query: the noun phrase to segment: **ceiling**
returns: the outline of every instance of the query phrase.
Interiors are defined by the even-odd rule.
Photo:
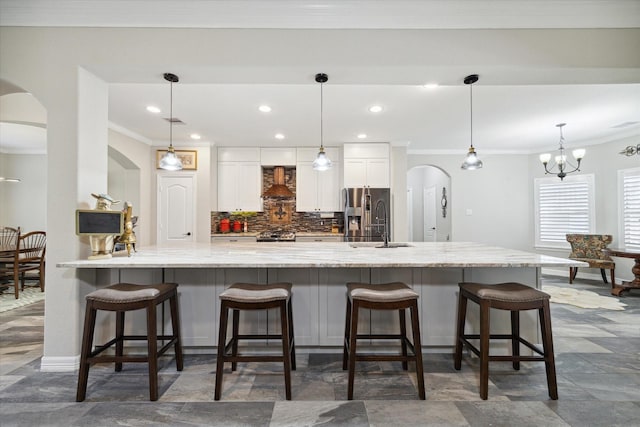
[[[321,46],[309,46],[310,55],[300,55],[300,63],[288,67],[264,58],[264,64],[248,62],[241,67],[232,60],[215,70],[196,64],[177,63],[173,70],[148,67],[116,67],[108,63],[88,68],[109,83],[109,118],[112,128],[152,145],[165,145],[169,137],[169,83],[162,79],[162,72],[175,72],[182,80],[173,87],[173,116],[185,122],[173,126],[173,145],[264,146],[317,146],[320,142],[320,85],[312,80],[315,72],[326,72],[330,77],[323,89],[323,138],[327,147],[355,141],[405,143],[411,152],[442,153],[464,153],[469,145],[471,105],[473,109],[473,141],[479,153],[533,153],[556,148],[559,137],[556,123],[567,122],[563,132],[569,149],[640,134],[640,75],[635,57],[629,61],[635,66],[571,70],[572,51],[566,52],[568,61],[546,52],[555,62],[544,68],[526,67],[536,53],[513,47],[513,64],[491,63],[491,55],[501,56],[468,42],[469,61],[447,60],[448,42],[462,33],[452,30],[416,55],[418,46],[401,44],[407,33],[386,32],[381,54],[387,57],[380,68],[342,55],[322,68],[313,63],[314,49],[321,55]],[[0,0],[0,26],[21,26],[263,28],[368,29],[367,36],[391,29],[482,29],[493,30],[525,28],[640,28],[640,1],[519,1],[437,1],[433,0],[359,1],[163,1],[129,0],[126,13],[120,0],[64,1],[26,0]],[[1,98],[0,152],[36,152],[47,143],[40,110],[30,117],[28,96],[7,88]],[[470,87],[463,84],[464,76],[474,73],[481,74],[470,103]],[[148,104],[161,108],[159,115],[145,111]],[[384,108],[379,114],[367,110],[376,103]],[[257,110],[263,103],[273,108],[269,114]],[[479,54],[483,55],[475,67],[467,65]],[[258,45],[247,56],[260,57]],[[202,136],[197,143],[188,136],[194,132]],[[425,88],[424,83],[439,83],[436,88]],[[640,40],[628,40],[633,45],[640,46]],[[275,139],[276,132],[284,135],[284,139]],[[21,113],[12,113],[15,103]],[[422,57],[434,57],[430,63]],[[391,63],[397,55],[399,64]]]

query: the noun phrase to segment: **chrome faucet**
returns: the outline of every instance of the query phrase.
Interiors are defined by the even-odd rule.
[[[387,209],[384,200],[379,199],[376,204],[375,210],[376,216],[377,221],[380,219],[379,210],[381,204],[382,206],[384,215],[383,216],[383,221],[384,227],[383,236],[384,242],[383,247],[389,247],[389,231],[388,226]]]

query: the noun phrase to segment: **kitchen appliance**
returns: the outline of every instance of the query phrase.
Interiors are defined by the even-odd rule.
[[[390,231],[390,188],[379,188],[359,187],[357,188],[346,188],[343,190],[344,210],[344,240],[350,242],[387,241],[391,240]]]
[[[288,198],[292,198],[296,196],[286,185],[286,172],[284,166],[275,166],[273,169],[273,185],[266,190],[263,194],[263,197]]]
[[[295,232],[277,231],[266,231],[259,233],[255,241],[260,242],[295,242]]]

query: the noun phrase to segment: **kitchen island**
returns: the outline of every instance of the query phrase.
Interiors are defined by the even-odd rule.
[[[79,260],[57,263],[58,268],[78,269],[77,274],[89,269],[93,287],[99,287],[118,282],[147,284],[162,281],[176,281],[179,285],[184,345],[191,351],[211,352],[216,343],[219,305],[218,296],[229,284],[240,281],[262,283],[288,281],[293,283],[293,298],[296,345],[317,351],[342,345],[345,310],[345,283],[351,281],[374,283],[402,281],[413,287],[419,294],[421,329],[424,347],[451,351],[454,341],[458,282],[464,281],[494,283],[514,281],[540,288],[540,269],[544,267],[585,267],[585,263],[543,255],[467,242],[411,243],[404,247],[378,248],[380,243],[253,243],[236,242],[227,244],[187,244],[168,247],[159,246],[139,248],[131,257],[118,253],[108,260]],[[384,313],[373,312],[361,317],[363,330],[390,331],[396,326],[397,317]],[[251,313],[256,317],[241,325],[245,333],[269,332],[278,325],[274,313]],[[528,320],[523,320],[523,335],[537,343],[536,316],[531,312]],[[508,313],[496,313],[495,324],[498,331],[508,326]],[[477,316],[469,308],[468,324],[477,326]],[[136,325],[143,327],[144,323],[136,321]]]

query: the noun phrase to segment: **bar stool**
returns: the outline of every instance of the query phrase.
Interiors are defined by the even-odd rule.
[[[238,362],[283,362],[284,367],[285,389],[286,399],[291,401],[291,371],[296,369],[293,320],[291,296],[292,283],[259,284],[235,283],[220,294],[221,306],[217,358],[215,393],[214,400],[220,400],[222,389],[224,362],[232,362],[232,371],[236,370]],[[244,335],[239,334],[239,326],[240,310],[262,310],[278,308],[280,312],[281,334],[256,334]],[[238,341],[243,340],[265,340],[268,339],[280,339],[282,343],[282,355],[239,355],[238,350]],[[228,310],[233,310],[232,335],[230,342],[226,343],[227,335]]]
[[[418,294],[405,284],[400,282],[394,282],[385,284],[347,283],[347,299],[344,346],[343,351],[343,370],[348,370],[348,400],[353,400],[353,393],[356,361],[401,361],[403,370],[408,370],[408,361],[416,362],[416,370],[418,385],[419,399],[426,400],[425,392],[421,345],[417,302]],[[358,318],[360,308],[378,310],[398,310],[401,330],[399,334],[358,334]],[[358,353],[356,349],[359,339],[400,340],[401,348],[401,354],[372,354]],[[413,343],[407,338],[405,310],[410,308],[411,322],[411,327],[413,334]],[[409,348],[411,354],[407,353]]]
[[[459,293],[456,346],[455,351],[455,370],[461,370],[462,350],[464,343],[480,358],[480,396],[485,401],[488,397],[489,361],[512,361],[514,370],[519,370],[521,361],[545,361],[549,397],[553,400],[558,399],[549,302],[549,295],[531,287],[517,283],[506,283],[491,285],[472,283],[459,283]],[[519,311],[537,309],[540,317],[543,352],[521,337],[519,327]],[[490,308],[511,311],[511,335],[490,334]],[[468,298],[480,305],[480,334],[464,334],[467,302]],[[512,344],[512,356],[489,356],[489,343],[490,339],[510,339]],[[520,356],[520,344],[524,345],[541,356]],[[479,349],[470,343],[468,339],[480,339]]]
[[[148,362],[150,400],[155,402],[158,398],[158,383],[157,379],[158,365],[158,357],[164,353],[173,345],[175,353],[177,371],[183,371],[183,356],[180,332],[180,325],[177,295],[177,283],[164,283],[153,285],[139,285],[124,283],[119,283],[94,291],[86,296],[86,308],[76,400],[80,402],[85,400],[90,365],[97,363],[115,362],[115,372],[121,372],[123,362]],[[98,346],[92,350],[97,310],[116,312],[116,332],[115,337],[103,345]],[[147,316],[147,335],[124,335],[125,312],[145,308]],[[170,303],[172,330],[171,335],[157,335],[157,327],[156,306],[168,299]],[[124,340],[146,340],[148,349],[147,355],[123,355]],[[98,355],[115,344],[115,355]],[[158,350],[158,340],[169,341]]]

